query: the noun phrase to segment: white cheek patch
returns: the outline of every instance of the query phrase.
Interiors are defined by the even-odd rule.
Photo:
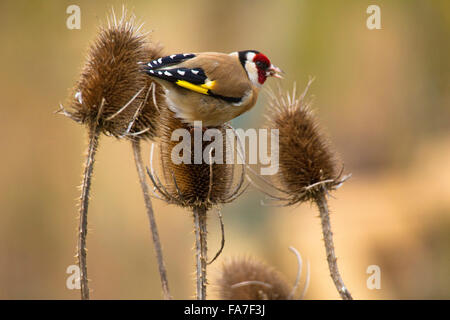
[[[258,80],[258,71],[256,66],[255,63],[247,61],[245,64],[245,68],[247,72],[249,78],[253,85],[260,87],[261,85]]]
[[[248,52],[246,56],[246,60],[249,61],[253,61],[253,60],[256,55],[254,52]]]

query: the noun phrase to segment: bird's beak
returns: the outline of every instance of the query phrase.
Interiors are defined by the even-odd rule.
[[[277,67],[272,64],[267,70],[266,74],[267,76],[271,76],[277,78],[283,79],[283,77],[284,76],[280,75],[284,73],[281,69]]]

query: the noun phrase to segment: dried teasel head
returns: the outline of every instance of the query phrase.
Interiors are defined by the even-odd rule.
[[[245,190],[244,183],[245,172],[243,168],[239,180],[235,184],[234,171],[234,164],[228,164],[226,159],[227,155],[226,132],[226,125],[215,128],[193,127],[181,122],[168,107],[161,108],[159,133],[161,153],[161,165],[165,183],[163,184],[154,172],[152,163],[149,175],[156,188],[165,201],[184,207],[191,208],[199,207],[208,209],[217,204],[227,203],[233,201]],[[203,141],[202,145],[196,148],[198,140],[202,141],[202,137],[207,134],[209,129],[214,130],[220,138],[213,136],[211,141]],[[211,142],[215,142],[216,137],[219,141],[217,145],[219,149],[208,152],[208,146]],[[173,154],[191,160],[180,162],[173,159]],[[187,135],[181,138],[178,134],[176,139],[171,138],[175,131],[180,132]],[[215,163],[213,157],[222,158],[222,163]],[[196,163],[196,153],[200,155],[200,163]],[[181,145],[185,148],[180,151]],[[197,132],[201,137],[196,137]]]
[[[278,150],[279,162],[279,170],[277,175],[279,182],[278,190],[283,192],[285,202],[289,205],[296,203],[315,199],[318,195],[336,188],[350,176],[342,177],[342,170],[338,172],[336,156],[330,149],[330,144],[321,131],[317,122],[310,108],[311,103],[305,98],[307,91],[313,80],[311,79],[302,95],[297,97],[294,89],[292,94],[283,95],[280,90],[279,94],[270,93],[270,110],[267,116],[269,129],[279,129],[279,146]]]
[[[225,300],[287,300],[292,298],[292,288],[287,283],[282,275],[272,267],[254,259],[247,257],[235,258],[230,259],[222,265],[220,276],[217,281],[217,289],[219,294],[219,298]]]
[[[226,300],[289,300],[294,299],[299,285],[303,269],[303,262],[300,253],[293,247],[289,247],[289,250],[294,253],[298,263],[296,280],[293,286],[288,285],[282,274],[273,268],[259,261],[249,257],[231,258],[222,265],[220,276],[217,280],[217,288],[220,298]],[[304,297],[309,285],[310,273],[310,266],[308,260],[305,276],[305,280],[300,299]]]
[[[162,88],[151,81],[142,71],[143,63],[162,56],[162,47],[157,44],[147,42],[145,33],[140,32],[142,25],[137,25],[134,17],[128,17],[124,9],[121,19],[117,19],[113,11],[106,27],[101,27],[96,38],[88,50],[87,58],[79,80],[73,89],[72,96],[69,102],[72,112],[63,109],[59,110],[74,120],[90,127],[95,125],[98,131],[112,136],[133,138],[137,136],[144,138],[151,138],[155,135],[158,112],[156,104],[163,103]]]

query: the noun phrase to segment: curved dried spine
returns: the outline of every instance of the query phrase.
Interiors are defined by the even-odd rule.
[[[136,120],[140,114],[145,103],[147,102],[150,91],[151,85],[150,85],[145,96],[143,101],[140,103],[133,116],[133,117],[129,123],[127,129],[123,135],[120,137],[123,137],[129,135],[131,129],[135,123]],[[144,89],[143,87],[142,90]]]
[[[113,114],[105,119],[106,121],[110,121],[112,120],[124,111],[137,97],[143,90],[143,88],[141,88],[128,102]]]
[[[294,253],[297,259],[298,265],[297,273],[295,281],[292,289],[291,292],[288,297],[289,299],[293,299],[294,296],[297,290],[299,285],[302,272],[302,267],[303,265],[301,256],[299,252],[293,247],[289,247],[289,250]]]
[[[222,252],[224,248],[225,242],[225,233],[223,220],[221,212],[219,209],[216,209],[221,229],[221,243],[220,247],[218,251],[212,259],[208,262],[206,263],[209,265],[213,263],[220,255]]]
[[[270,284],[262,281],[254,280],[249,280],[245,281],[242,281],[232,285],[231,286],[232,289],[240,288],[241,287],[251,285],[260,285],[265,287],[269,289],[272,289],[273,286]]]
[[[77,118],[75,114],[71,112],[67,111],[67,110],[60,102],[59,107],[60,108],[52,113],[56,114],[60,114],[63,115],[68,118],[78,123],[81,123],[81,119]]]
[[[155,82],[151,82],[152,94],[152,100],[154,105],[158,112],[160,112],[161,109],[160,108],[158,105],[158,103],[156,97],[156,86]]]
[[[132,133],[129,133],[123,136],[139,137],[137,136],[139,136],[150,131],[152,129],[149,127],[146,128],[140,131]]]
[[[178,199],[170,194],[165,187],[161,182],[158,176],[154,171],[153,165],[154,143],[151,144],[150,161],[150,171],[147,167],[147,173],[151,180],[156,190],[160,193],[161,197],[160,199],[161,199],[168,203],[178,203]],[[176,181],[174,181],[174,184],[176,184]]]

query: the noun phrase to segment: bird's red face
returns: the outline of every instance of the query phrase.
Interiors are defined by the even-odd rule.
[[[272,77],[281,78],[283,77],[279,74],[283,71],[277,67],[272,64],[271,63],[269,59],[265,55],[261,53],[257,53],[253,58],[253,62],[255,63],[258,73],[258,81],[261,85],[266,81],[267,77],[274,76]]]
[[[267,77],[274,77],[281,78],[283,77],[279,74],[283,72],[271,63],[267,56],[255,50],[243,50],[245,51],[233,52],[232,54],[238,57],[250,80],[255,86],[259,87],[266,81]]]

